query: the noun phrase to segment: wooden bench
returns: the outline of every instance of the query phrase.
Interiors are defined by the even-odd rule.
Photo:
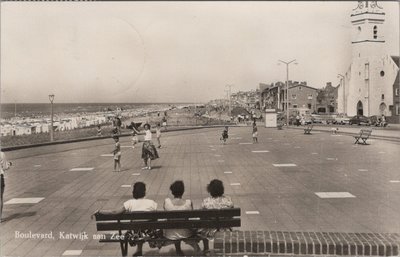
[[[181,211],[162,211],[140,212],[136,212],[120,214],[95,214],[97,231],[108,231],[108,233],[99,235],[100,242],[109,243],[120,243],[122,256],[127,256],[128,252],[128,238],[126,238],[125,233],[132,230],[161,229],[187,229],[210,228],[216,228],[219,230],[224,228],[241,227],[240,212],[240,208],[232,208],[230,209],[221,209]],[[163,238],[146,238],[134,242],[167,241],[177,242]],[[193,240],[198,241],[204,239],[196,235],[184,240]]]
[[[361,143],[362,144],[367,145],[366,141],[367,141],[372,132],[372,129],[361,129],[358,135],[354,136],[354,137],[356,140],[354,144],[357,144]],[[361,142],[360,143],[360,138],[363,141]]]
[[[311,134],[311,132],[313,127],[312,123],[311,125],[307,125],[306,129],[305,127],[304,130],[304,134]]]

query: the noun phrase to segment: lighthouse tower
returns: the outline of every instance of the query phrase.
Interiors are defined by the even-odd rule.
[[[392,115],[393,105],[393,85],[398,71],[398,67],[391,56],[387,52],[383,30],[385,19],[385,14],[383,10],[376,1],[359,1],[357,5],[352,11],[351,15],[352,33],[351,45],[352,47],[352,62],[342,81],[338,91],[338,102],[339,112],[344,113],[350,116],[359,115],[369,116],[376,115]]]

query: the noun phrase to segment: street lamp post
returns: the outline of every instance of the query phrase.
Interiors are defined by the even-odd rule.
[[[50,140],[52,143],[54,139],[53,130],[53,103],[55,95],[54,94],[50,94],[52,95],[49,95],[49,99],[51,104],[51,121],[50,136]]]
[[[278,61],[285,64],[286,66],[286,74],[287,72],[286,81],[286,106],[287,118],[286,123],[287,121],[287,127],[289,124],[289,102],[288,91],[289,87],[288,83],[289,77],[289,65],[297,60],[295,60],[295,59],[289,62],[284,61],[280,60]],[[296,64],[298,63],[293,63]]]
[[[346,105],[345,90],[345,78],[342,74],[338,74],[338,78],[339,77],[342,79],[340,80],[344,82],[342,83],[343,87],[343,110],[344,114],[346,114],[347,116],[346,109]]]

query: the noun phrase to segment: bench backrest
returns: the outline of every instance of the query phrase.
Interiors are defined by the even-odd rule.
[[[365,136],[369,137],[371,135],[372,131],[371,129],[361,129],[360,134],[360,136]]]
[[[97,228],[98,231],[122,230],[147,229],[178,229],[185,228],[189,229],[196,228],[216,228],[239,227],[241,226],[240,215],[240,208],[232,208],[230,209],[194,210],[188,211],[162,211],[140,212],[136,212],[120,214],[96,214]]]

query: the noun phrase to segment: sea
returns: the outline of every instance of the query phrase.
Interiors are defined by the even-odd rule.
[[[84,114],[100,112],[116,111],[118,109],[126,110],[137,109],[153,109],[177,106],[186,103],[53,103],[53,113],[56,115],[61,115]],[[0,118],[5,119],[9,119],[14,117],[25,118],[37,118],[50,116],[51,110],[51,103],[7,103],[0,105]]]

